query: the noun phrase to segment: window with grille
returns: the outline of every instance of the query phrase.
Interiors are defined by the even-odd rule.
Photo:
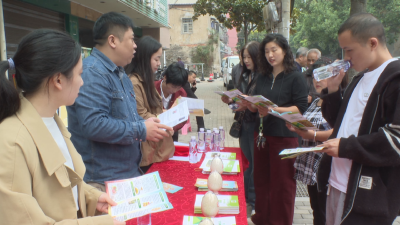
[[[193,22],[192,18],[182,18],[183,33],[192,33],[193,31]]]

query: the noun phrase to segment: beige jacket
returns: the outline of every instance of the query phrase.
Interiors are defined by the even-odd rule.
[[[167,160],[174,155],[175,148],[171,134],[169,137],[164,137],[164,139],[158,142],[146,141],[142,143],[142,149],[141,147],[142,156],[142,160],[139,166],[146,166],[152,163],[157,162],[161,162]],[[138,114],[145,120],[151,117],[156,117],[163,112],[162,99],[156,90],[156,92],[159,99],[159,106],[157,109],[153,110],[150,108],[143,85],[143,81],[138,74],[131,74],[130,78],[133,84],[134,90],[136,96],[137,108]]]
[[[66,161],[54,139],[34,107],[28,100],[21,96],[21,107],[16,114],[3,120],[0,124],[0,224],[29,224],[33,225],[46,224],[69,225],[110,225],[114,223],[110,215],[94,217],[87,217],[94,215],[98,198],[103,193],[85,183],[82,179],[86,170],[81,157],[77,152],[70,140],[70,134],[65,127],[59,117],[55,114],[55,119],[63,135],[70,153],[75,168],[75,172],[64,165]],[[76,184],[78,188],[78,195],[80,211],[84,218],[78,219],[72,189]]]

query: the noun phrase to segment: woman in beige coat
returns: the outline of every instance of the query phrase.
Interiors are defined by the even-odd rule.
[[[137,48],[135,56],[130,64],[125,69],[133,84],[135,94],[137,103],[137,110],[140,116],[145,120],[152,117],[156,117],[163,112],[162,98],[158,93],[154,85],[155,74],[160,64],[160,60],[162,53],[162,45],[150,36],[143,36],[137,44]],[[165,161],[174,155],[175,148],[172,137],[171,135],[158,142],[147,141],[142,143],[142,160],[140,164],[143,171],[146,172],[152,163],[157,162]]]
[[[67,34],[54,30],[40,29],[32,32],[22,39],[13,58],[6,61],[0,62],[0,187],[0,212],[1,224],[58,224],[67,225],[90,224],[97,225],[126,224],[114,220],[108,215],[92,217],[96,210],[106,213],[109,205],[116,205],[107,195],[86,184],[82,179],[85,172],[85,167],[80,155],[76,151],[70,140],[70,135],[60,119],[55,112],[60,106],[73,104],[83,83],[81,76],[82,70],[81,47]],[[8,68],[10,73],[16,70],[13,83],[9,82],[4,75]],[[17,88],[23,90],[22,94],[18,94]]]

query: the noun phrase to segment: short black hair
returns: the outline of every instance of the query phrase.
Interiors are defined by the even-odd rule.
[[[195,71],[191,70],[188,72],[188,76],[189,75],[195,74],[197,77],[197,73]]]
[[[344,22],[339,29],[338,34],[339,35],[348,30],[349,30],[354,38],[356,38],[359,42],[363,44],[367,42],[367,40],[373,37],[377,38],[382,45],[386,46],[386,39],[383,24],[375,17],[369,13],[359,13],[353,15]]]
[[[121,40],[122,40],[125,32],[130,28],[134,31],[134,25],[132,20],[128,17],[120,13],[114,12],[110,12],[104,14],[98,18],[94,25],[93,30],[93,39],[95,44],[102,45],[105,43],[109,35],[113,34],[114,35]]]
[[[176,86],[181,86],[181,87],[187,83],[188,81],[188,73],[185,69],[180,67],[178,63],[174,62],[169,66],[168,67],[165,73],[166,81],[167,84],[170,83]]]

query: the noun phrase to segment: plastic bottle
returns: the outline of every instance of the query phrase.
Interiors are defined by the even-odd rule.
[[[204,128],[200,128],[200,132],[199,130],[198,135],[197,150],[199,153],[203,153],[205,150],[205,135]]]
[[[213,135],[211,132],[211,130],[207,130],[207,133],[205,133],[205,151],[207,152],[212,151],[213,147],[212,143]]]
[[[198,162],[197,159],[196,141],[196,137],[195,136],[191,136],[191,140],[189,144],[189,162],[192,163],[196,163]]]
[[[221,150],[224,149],[225,143],[225,129],[224,131],[223,126],[221,126],[219,127],[220,139],[220,148]]]
[[[221,137],[219,133],[219,130],[216,130],[214,134],[214,140],[213,151],[216,152],[220,152],[220,143]]]
[[[334,76],[338,75],[341,69],[342,70],[343,69],[345,73],[351,66],[351,63],[348,61],[340,60],[338,61],[333,63],[313,70],[313,74],[316,81],[320,81],[331,77]]]

